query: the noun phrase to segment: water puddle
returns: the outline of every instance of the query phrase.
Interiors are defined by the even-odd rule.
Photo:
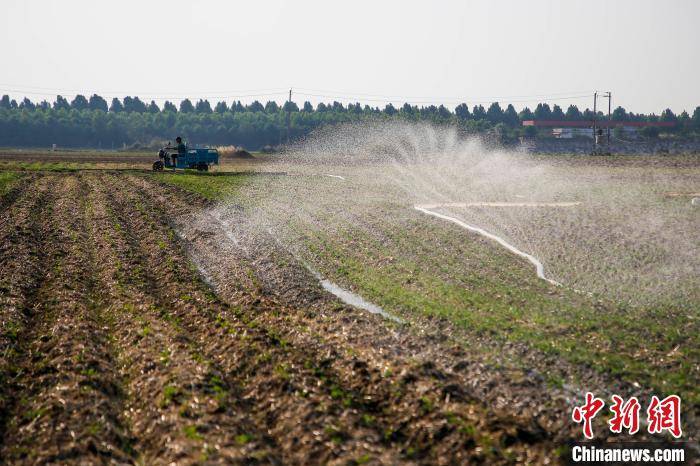
[[[350,291],[343,288],[327,279],[324,279],[319,273],[307,266],[307,268],[319,281],[324,290],[329,292],[338,298],[344,303],[369,312],[373,314],[378,314],[385,318],[398,323],[403,323],[403,320],[392,314],[384,310],[380,307],[363,299],[362,297]]]

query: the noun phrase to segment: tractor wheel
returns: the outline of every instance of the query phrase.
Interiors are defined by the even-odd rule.
[[[164,165],[162,161],[157,161],[153,163],[153,171],[162,171],[164,167]]]
[[[206,163],[202,162],[201,162],[197,164],[197,170],[200,171],[206,171],[208,170],[208,166]]]

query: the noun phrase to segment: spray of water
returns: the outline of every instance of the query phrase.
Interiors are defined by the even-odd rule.
[[[602,159],[545,158],[487,145],[482,141],[459,134],[457,128],[405,123],[374,122],[323,128],[277,159],[275,171],[285,171],[289,176],[264,178],[244,188],[235,202],[245,202],[245,215],[219,207],[216,216],[236,225],[237,235],[273,235],[296,257],[316,267],[326,238],[343,238],[350,242],[362,237],[381,245],[395,240],[395,233],[418,215],[426,222],[441,222],[415,210],[415,206],[434,214],[473,227],[471,231],[455,232],[461,242],[474,241],[473,232],[478,229],[532,261],[534,271],[551,282],[634,304],[669,303],[681,306],[697,304],[700,300],[697,276],[700,266],[698,211],[688,200],[664,196],[663,192],[697,189],[698,169],[681,172],[673,169],[620,166]],[[457,229],[453,222],[443,221],[444,228]],[[431,251],[435,255],[449,255],[450,251]]]

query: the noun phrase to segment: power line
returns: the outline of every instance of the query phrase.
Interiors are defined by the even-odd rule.
[[[468,102],[474,104],[487,104],[495,102],[495,100],[485,100],[477,101],[469,99],[442,100],[438,99],[422,100],[414,100],[406,98],[395,98],[391,99],[381,98],[362,98],[358,96],[352,97],[345,95],[339,95],[319,94],[300,92],[296,94],[312,97],[333,99],[350,100],[369,102],[396,102],[401,101],[412,104],[433,104],[437,103],[448,104],[459,104]],[[586,98],[590,98],[592,94],[588,93],[587,94],[573,95],[561,97],[553,97],[538,99],[509,100],[508,103],[523,103],[547,101],[553,101],[570,100]]]
[[[531,98],[542,98],[584,94],[589,97],[593,91],[589,90],[554,92],[542,94],[508,95],[494,96],[466,97],[462,96],[458,97],[432,96],[406,96],[378,94],[356,93],[340,91],[335,91],[296,87],[299,91],[306,91],[312,94],[325,95],[329,95],[337,97],[373,97],[390,100],[427,101],[462,101],[466,100],[471,101],[489,101],[489,102],[508,99]]]
[[[181,93],[167,93],[167,94],[188,96],[186,95],[198,94],[204,96],[219,94],[223,95],[251,93],[262,93],[260,94],[271,93],[286,92],[287,87],[279,87],[277,88],[269,88],[226,90],[222,90],[202,92],[200,90]],[[80,89],[53,87],[43,87],[8,84],[0,83],[0,87],[4,88],[21,89],[39,90],[55,92],[62,92],[66,93],[71,92],[85,93],[85,89]],[[130,94],[153,95],[162,95],[159,93],[154,93],[150,91],[136,92],[132,90],[114,90],[112,91],[104,91],[103,94]]]
[[[286,95],[286,88],[230,91],[221,91],[217,94],[193,92],[189,93],[165,95],[161,94],[145,93],[126,91],[121,92],[117,91],[101,92],[99,91],[87,92],[83,90],[51,88],[42,88],[4,85],[0,84],[0,92],[7,92],[23,94],[47,96],[52,94],[59,95],[74,95],[81,94],[87,96],[91,94],[96,94],[111,97],[130,95],[159,100],[190,98],[192,95],[196,95],[200,98],[233,98],[260,97],[278,95]],[[39,92],[41,88],[45,92]]]

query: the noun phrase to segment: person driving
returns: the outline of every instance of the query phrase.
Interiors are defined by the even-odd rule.
[[[169,146],[165,149],[176,150],[177,152],[171,154],[172,159],[173,163],[173,169],[175,169],[177,165],[177,158],[181,156],[183,157],[186,155],[187,149],[186,145],[183,143],[182,139],[179,135],[175,140],[176,144],[173,148]]]

